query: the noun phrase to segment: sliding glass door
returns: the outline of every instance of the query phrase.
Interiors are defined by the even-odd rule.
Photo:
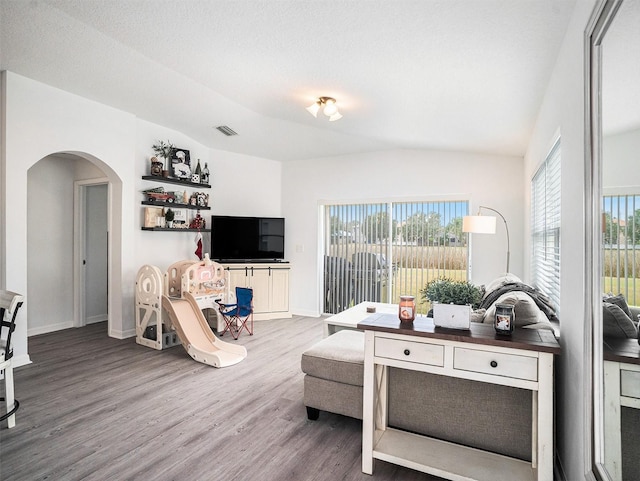
[[[401,202],[324,205],[324,313],[336,313],[364,301],[397,303],[400,295],[415,295],[419,312],[427,313],[429,306],[422,298],[421,291],[430,280],[442,277],[464,280],[468,279],[468,260],[467,237],[462,232],[462,217],[468,214],[468,201],[427,201],[423,202]]]

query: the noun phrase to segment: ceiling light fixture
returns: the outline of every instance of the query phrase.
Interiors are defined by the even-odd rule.
[[[336,103],[336,99],[329,97],[319,97],[315,102],[305,109],[312,114],[315,118],[322,107],[323,114],[329,117],[329,121],[339,120],[342,116],[339,112]]]

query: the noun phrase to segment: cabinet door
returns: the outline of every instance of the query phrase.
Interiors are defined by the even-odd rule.
[[[269,269],[263,268],[248,268],[248,287],[253,288],[253,293],[254,313],[257,314],[270,312],[270,300],[269,296],[270,288],[270,282]]]
[[[271,312],[287,312],[289,309],[289,269],[271,269]]]
[[[230,296],[227,297],[227,302],[231,299],[235,300],[235,287],[248,287],[248,270],[244,268],[230,268],[227,272],[227,280],[228,292]]]

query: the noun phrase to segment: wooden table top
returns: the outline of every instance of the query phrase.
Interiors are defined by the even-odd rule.
[[[480,323],[472,322],[470,330],[449,329],[435,326],[432,319],[424,316],[417,316],[413,323],[407,323],[401,322],[396,314],[379,313],[370,315],[358,323],[357,328],[363,330],[368,330],[461,342],[486,345],[492,345],[502,347],[560,354],[560,346],[552,331],[547,329],[532,329],[516,328],[511,335],[497,334],[493,325]]]
[[[603,356],[604,360],[636,364],[640,365],[640,346],[637,339],[623,338],[606,338],[603,343],[604,347]]]

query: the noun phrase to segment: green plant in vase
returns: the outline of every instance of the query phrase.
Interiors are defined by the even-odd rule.
[[[164,158],[165,164],[165,170],[168,171],[170,167],[170,163],[171,153],[175,147],[168,139],[166,143],[162,140],[158,140],[155,144],[152,145],[152,148],[156,156]]]
[[[433,303],[464,305],[471,305],[473,309],[478,307],[482,298],[482,289],[468,281],[460,281],[447,278],[438,278],[429,282],[421,291],[423,298],[431,303],[433,308]]]

